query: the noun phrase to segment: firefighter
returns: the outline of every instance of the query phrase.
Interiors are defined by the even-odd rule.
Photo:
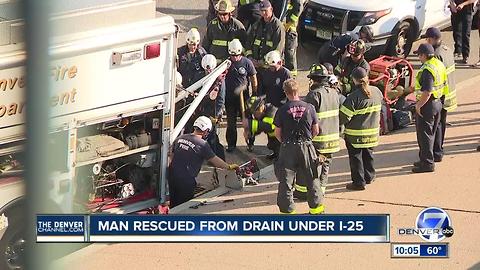
[[[262,18],[260,8],[260,4],[261,0],[239,0],[238,3],[238,8],[237,17],[244,25],[247,30],[248,31],[250,27]]]
[[[339,78],[340,86],[342,90],[342,94],[347,95],[351,92],[353,85],[353,80],[351,75],[353,70],[357,67],[361,67],[367,71],[367,75],[369,73],[370,69],[369,63],[365,60],[364,55],[366,51],[366,46],[364,41],[359,39],[359,40],[354,41],[347,46],[347,51],[349,56],[344,59],[335,69],[335,73]]]
[[[310,83],[309,92],[304,99],[304,101],[313,105],[317,114],[319,121],[320,132],[317,136],[313,137],[313,144],[317,152],[323,162],[318,170],[320,173],[320,181],[323,195],[325,194],[326,186],[328,182],[328,175],[332,160],[332,154],[340,151],[339,144],[339,99],[337,89],[331,87],[329,80],[330,76],[326,67],[314,64],[310,69],[308,76]],[[305,200],[306,196],[307,188],[302,176],[297,173],[294,196]]]
[[[419,45],[417,52],[422,65],[416,76],[415,87],[415,92],[417,97],[417,101],[415,106],[416,112],[416,122],[417,140],[419,147],[419,161],[414,163],[413,173],[433,172],[435,167],[434,160],[434,142],[441,116],[440,117],[442,106],[441,99],[445,87],[447,87],[447,72],[445,66],[439,59],[435,57],[435,52],[433,46],[427,43]]]
[[[277,51],[270,51],[265,57],[265,64],[268,65],[268,68],[263,70],[262,79],[259,83],[258,90],[259,88],[259,95],[266,95],[266,102],[272,104],[278,108],[283,105],[286,101],[286,96],[283,90],[283,83],[288,79],[292,78],[290,71],[286,68],[282,66],[282,61],[280,53]]]
[[[273,122],[277,109],[275,106],[270,103],[265,103],[265,97],[252,96],[247,103],[247,107],[248,115],[244,122],[244,136],[247,143],[247,150],[252,153],[255,137],[261,133],[267,134],[268,143],[266,147],[274,152],[266,157],[269,159],[274,159],[278,157],[278,155],[280,144],[278,140],[276,139],[274,131],[275,130],[275,126]]]
[[[247,39],[247,35],[243,24],[238,20],[232,16],[234,8],[230,0],[219,0],[215,7],[217,14],[217,18],[213,19],[207,26],[207,31],[202,44],[208,53],[212,54],[217,58],[218,62],[222,62],[229,57],[228,50],[228,42],[234,39],[238,39],[243,43],[245,43]]]
[[[194,123],[194,129],[193,133],[179,136],[173,143],[171,151],[171,160],[169,168],[169,181],[170,203],[171,207],[181,204],[193,198],[196,185],[196,178],[200,170],[204,160],[208,160],[212,165],[218,168],[233,170],[237,169],[239,165],[233,164],[228,164],[214,154],[208,143],[204,140],[212,129],[212,123],[208,117],[200,116]]]
[[[311,139],[319,133],[318,118],[312,105],[300,100],[298,82],[292,78],[284,82],[284,90],[289,101],[277,110],[274,121],[276,138],[281,142],[279,156],[274,165],[275,174],[279,182],[277,200],[277,204],[281,213],[294,214],[295,210],[293,195],[295,180],[295,175],[302,175],[308,189],[307,194],[307,199],[310,210],[309,214],[320,214],[324,212],[323,195],[318,176],[319,174],[318,170],[319,160]]]
[[[318,52],[319,63],[327,62],[334,66],[338,65],[345,55],[346,51],[348,45],[355,41],[359,39],[363,40],[366,44],[368,50],[369,43],[373,42],[373,33],[370,26],[362,26],[357,34],[355,33],[346,33],[336,37],[329,41],[323,43]]]
[[[228,145],[226,151],[228,152],[232,152],[236,149],[237,139],[237,118],[239,114],[243,116],[244,112],[244,100],[248,99],[249,93],[248,87],[250,82],[252,90],[252,92],[255,96],[257,92],[257,72],[252,62],[247,58],[242,55],[243,48],[241,43],[238,39],[234,39],[228,44],[228,48],[230,56],[231,64],[229,68],[225,79],[226,87],[226,99],[225,101],[227,120],[226,140]]]
[[[263,67],[263,62],[264,58],[268,52],[275,50],[283,54],[285,45],[285,30],[280,20],[273,15],[273,9],[271,3],[267,0],[263,0],[260,4],[262,19],[254,24],[249,30],[248,35],[248,41],[246,45],[246,50],[245,55],[251,59],[256,68]]]
[[[203,56],[207,54],[203,47],[199,46],[200,40],[200,34],[196,28],[192,28],[187,32],[186,39],[186,45],[178,48],[177,52],[178,62],[178,66],[177,70],[179,71],[183,78],[182,85],[185,89],[200,79],[204,76],[204,71],[202,68],[201,63]]]
[[[441,162],[444,154],[443,145],[445,136],[447,121],[447,112],[455,110],[457,105],[455,82],[455,63],[453,54],[453,50],[443,43],[441,39],[441,31],[437,28],[432,27],[427,29],[426,33],[424,36],[428,44],[432,45],[435,51],[435,57],[439,59],[445,65],[447,74],[447,87],[444,88],[444,92],[441,101],[443,105],[440,116],[440,122],[437,130],[435,134],[434,151],[434,162]]]
[[[204,116],[209,117],[212,123],[212,128],[207,137],[206,140],[215,154],[220,158],[225,161],[225,155],[224,148],[221,144],[217,132],[217,124],[221,119],[224,110],[225,98],[225,78],[226,74],[221,74],[213,84],[192,116],[191,119],[195,119],[200,116]],[[217,65],[217,60],[212,54],[206,54],[202,60],[202,66],[205,71],[205,75],[210,74]]]
[[[364,190],[366,185],[374,181],[375,177],[375,173],[373,153],[373,147],[377,146],[378,144],[381,105],[383,100],[383,94],[377,87],[369,85],[368,73],[363,67],[358,67],[353,70],[352,75],[354,85],[351,93],[347,97],[340,109],[340,117],[339,115],[340,124],[345,124],[344,136],[349,157],[352,183],[347,184],[346,188],[350,190]]]
[[[292,76],[296,77],[298,72],[297,71],[297,57],[298,37],[297,28],[298,24],[298,20],[303,9],[303,0],[272,0],[273,11],[275,16],[283,22],[284,22],[285,34],[285,50],[284,54],[285,58],[285,67],[291,71]]]

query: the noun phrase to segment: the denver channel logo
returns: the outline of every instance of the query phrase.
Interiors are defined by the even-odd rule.
[[[439,242],[447,237],[451,237],[454,232],[452,225],[451,219],[447,213],[443,209],[436,207],[428,207],[420,212],[416,220],[416,228],[398,228],[398,235],[416,235],[420,236],[424,240],[430,242]]]

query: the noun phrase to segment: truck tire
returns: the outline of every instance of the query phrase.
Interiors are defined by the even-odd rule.
[[[409,55],[412,45],[414,41],[414,37],[413,28],[410,22],[404,20],[394,31],[394,35],[389,39],[386,54],[392,56],[396,57],[405,58]]]
[[[0,269],[13,270],[17,270],[24,269],[25,265],[25,227],[20,215],[19,208],[16,209],[7,213],[8,221],[9,225],[4,235],[0,241]]]

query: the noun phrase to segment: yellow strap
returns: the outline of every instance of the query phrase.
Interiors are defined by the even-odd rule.
[[[290,16],[290,19],[295,22],[297,22],[299,17],[293,14]]]
[[[325,208],[323,204],[320,204],[318,207],[314,208],[310,208],[310,209],[309,213],[312,214],[322,214],[325,210]]]
[[[307,192],[307,188],[306,186],[302,186],[297,184],[294,185],[296,191],[302,192],[305,193]]]
[[[379,133],[379,128],[365,129],[358,130],[352,129],[348,129],[346,128],[344,133],[348,135],[355,136],[372,135],[378,135]]]
[[[227,43],[227,41],[225,40],[212,40],[212,45],[219,46],[228,46]]]
[[[381,105],[375,105],[363,109],[357,110],[355,110],[354,114],[356,115],[367,114],[380,111],[381,109]]]
[[[352,111],[343,105],[340,107],[340,111],[345,114],[348,118],[351,118],[355,113],[356,112]]]
[[[268,41],[267,40],[266,45],[273,48],[273,42],[272,41]]]
[[[330,141],[334,140],[339,139],[339,133],[335,133],[333,134],[329,134],[325,135],[315,136],[312,141],[317,142],[321,142]]]
[[[337,109],[333,110],[321,112],[318,112],[317,115],[319,119],[327,118],[337,116],[339,115],[339,110]]]

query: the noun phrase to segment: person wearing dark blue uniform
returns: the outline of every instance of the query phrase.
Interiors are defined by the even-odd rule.
[[[425,36],[427,43],[432,45],[435,51],[435,57],[439,59],[445,66],[447,74],[447,84],[444,90],[443,96],[441,97],[442,107],[440,121],[438,128],[436,132],[434,147],[434,162],[441,162],[443,158],[444,152],[443,144],[444,144],[447,122],[447,113],[457,109],[456,87],[455,74],[455,68],[454,55],[452,50],[442,42],[440,29],[432,27],[427,29]]]
[[[473,17],[474,4],[475,0],[450,0],[451,19],[452,31],[455,44],[454,51],[455,57],[462,57],[462,63],[467,65],[470,52],[470,36]]]
[[[225,79],[226,87],[226,97],[225,101],[227,120],[226,140],[228,145],[226,151],[231,152],[236,149],[237,139],[237,116],[242,113],[242,108],[244,108],[244,104],[241,104],[242,101],[241,94],[246,101],[249,97],[248,88],[250,82],[252,87],[252,94],[257,95],[257,78],[256,76],[257,72],[251,60],[243,56],[242,55],[243,47],[238,39],[234,39],[229,44],[229,51],[231,63]]]
[[[415,162],[412,171],[413,173],[433,172],[435,167],[434,160],[434,144],[435,136],[440,120],[440,113],[442,108],[442,104],[440,100],[447,84],[447,75],[445,66],[439,59],[435,57],[435,52],[432,45],[426,43],[420,45],[417,53],[422,64],[422,66],[416,75],[415,90],[417,98],[417,102],[415,107],[416,111],[416,126],[417,140],[419,147],[419,161]]]
[[[283,83],[288,79],[292,78],[291,72],[286,68],[282,66],[282,61],[281,57],[280,52],[276,51],[270,51],[265,57],[265,64],[268,65],[268,68],[262,70],[262,80],[259,81],[258,89],[259,95],[266,95],[266,103],[270,103],[278,108],[284,104],[287,99],[285,94],[283,90]]]
[[[315,109],[312,105],[300,100],[298,82],[293,79],[290,79],[284,82],[284,90],[288,98],[288,102],[278,109],[274,119],[275,131],[275,136],[281,144],[278,158],[274,165],[275,174],[279,182],[277,200],[277,204],[281,213],[288,214],[295,214],[295,208],[293,194],[296,174],[303,175],[307,189],[307,199],[310,210],[309,214],[320,214],[324,212],[323,195],[319,178],[319,159],[312,142],[312,138],[319,133],[318,118],[316,114]]]
[[[168,177],[170,200],[170,206],[173,207],[188,201],[194,197],[194,190],[196,186],[196,178],[200,171],[202,165],[205,160],[209,161],[213,165],[218,168],[233,170],[239,167],[235,164],[228,164],[215,155],[209,145],[205,140],[212,128],[212,123],[208,117],[202,116],[195,121],[193,133],[179,136],[173,143],[171,151],[171,160],[169,168],[169,177]]]
[[[182,86],[186,88],[193,84],[204,76],[204,70],[201,65],[202,57],[207,54],[206,50],[200,45],[200,34],[196,28],[191,28],[188,32],[186,36],[186,44],[177,49],[178,66],[177,70],[182,76]]]

